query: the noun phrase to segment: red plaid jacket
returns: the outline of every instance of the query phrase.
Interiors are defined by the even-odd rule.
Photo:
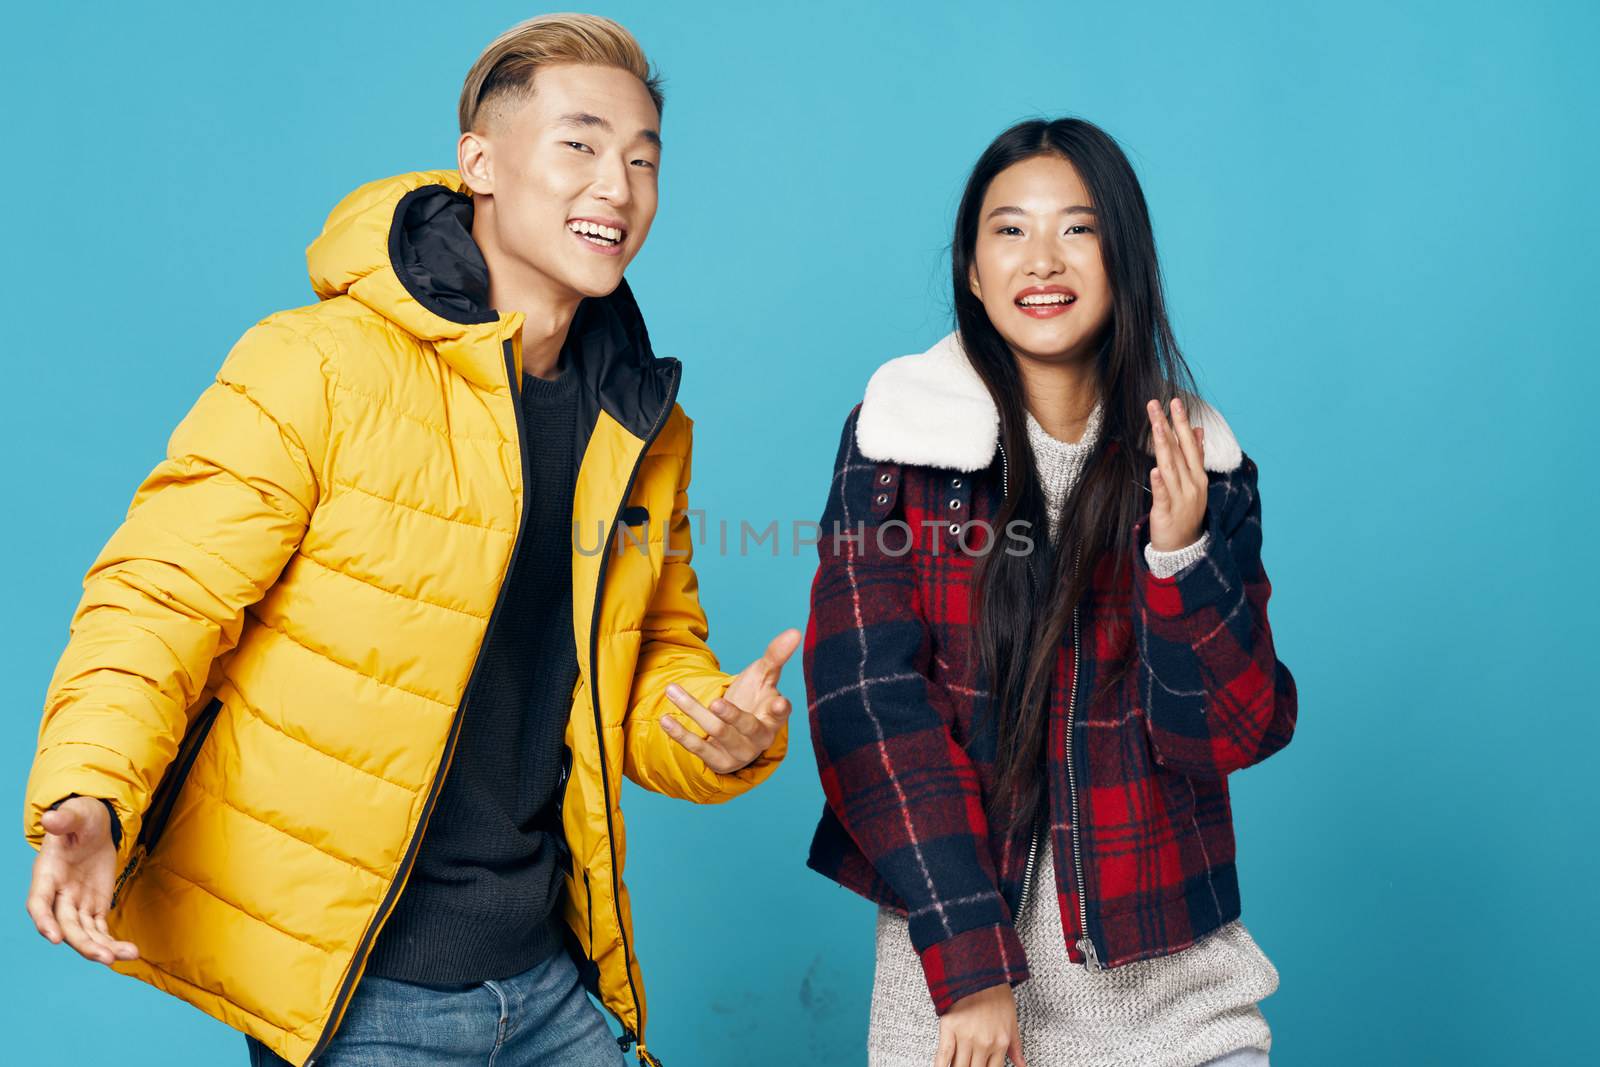
[[[992,827],[984,814],[995,743],[973,630],[973,583],[983,527],[999,510],[999,460],[974,471],[867,457],[858,442],[859,405],[845,424],[822,526],[804,658],[813,739],[826,801],[807,865],[873,901],[904,911],[939,1013],[967,994],[1029,977],[1024,951],[1011,923],[1028,865],[1031,835]],[[1134,572],[1117,574],[1107,558],[1098,567],[1076,631],[1063,642],[1049,708],[1048,809],[1065,937],[1073,960],[1111,967],[1178,951],[1241,914],[1226,775],[1266,757],[1290,741],[1296,718],[1295,681],[1276,656],[1266,611],[1270,587],[1260,561],[1261,529],[1256,465],[1238,450],[1219,415],[1209,414],[1206,464],[1233,467],[1209,471],[1208,554],[1172,578],[1155,578],[1144,563],[1148,513],[1129,533],[1136,547]],[[939,440],[924,414],[920,439],[936,458],[943,452],[970,464],[984,455],[961,440]],[[886,435],[882,418],[864,437],[888,455],[916,454],[918,434]],[[1135,667],[1107,691],[1095,683],[1132,644]],[[1013,542],[997,530],[994,551]],[[1082,818],[1073,834],[1074,803]]]

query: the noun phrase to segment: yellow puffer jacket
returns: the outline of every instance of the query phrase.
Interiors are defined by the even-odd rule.
[[[246,332],[182,424],[87,577],[68,646],[51,681],[26,801],[25,834],[38,847],[41,810],[71,793],[109,799],[120,819],[122,876],[109,927],[141,948],[141,959],[115,966],[262,1040],[290,1062],[309,1063],[334,1034],[376,935],[401,893],[456,744],[464,704],[522,526],[524,477],[519,440],[520,314],[487,310],[488,270],[470,235],[472,201],[453,170],[407,174],[359,187],[336,207],[307,255],[318,304],[272,315]],[[711,652],[688,553],[691,422],[675,403],[680,363],[655,357],[627,285],[608,298],[583,302],[571,330],[581,382],[579,462],[574,503],[573,621],[580,672],[566,736],[572,759],[561,814],[573,858],[563,905],[579,967],[646,1061],[644,991],[633,950],[619,794],[624,774],[648,789],[702,803],[728,799],[765,779],[783,756],[785,736],[744,772],[719,776],[658,729],[669,682],[708,703],[730,683]]]

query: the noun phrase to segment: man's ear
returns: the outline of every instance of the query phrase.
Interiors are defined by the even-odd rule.
[[[458,170],[464,183],[473,194],[492,194],[494,190],[492,158],[492,146],[484,135],[475,131],[468,131],[460,136],[458,143]]]

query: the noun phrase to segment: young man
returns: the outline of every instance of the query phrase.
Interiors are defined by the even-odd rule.
[[[766,779],[784,754],[789,706],[776,684],[801,635],[785,630],[736,678],[718,670],[689,559],[690,422],[675,402],[680,364],[655,357],[623,272],[644,241],[656,210],[661,93],[639,45],[611,20],[559,14],[526,21],[492,43],[470,72],[460,102],[459,170],[408,174],[362,186],[338,204],[307,255],[318,304],[273,314],[246,332],[186,419],[88,575],[69,643],[51,682],[24,814],[28,839],[40,848],[27,907],[42,935],[178,996],[250,1035],[252,1062],[342,1065],[481,1063],[616,1064],[631,1043],[646,1064],[645,1005],[623,884],[620,779],[700,803],[723,801]],[[579,985],[594,990],[625,1030],[617,1043]]]

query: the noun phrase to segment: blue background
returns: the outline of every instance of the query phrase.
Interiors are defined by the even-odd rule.
[[[1596,597],[1593,332],[1597,104],[1591,60],[1600,16],[1586,3],[1054,4],[789,5],[608,3],[668,75],[662,213],[631,276],[660,352],[686,360],[683,404],[698,423],[693,502],[734,520],[818,516],[841,421],[877,363],[925,347],[949,328],[943,247],[963,178],[986,141],[1015,119],[1073,113],[1103,124],[1127,146],[1151,203],[1180,339],[1206,390],[1261,466],[1276,639],[1301,688],[1301,729],[1286,752],[1234,780],[1246,922],[1282,972],[1282,990],[1265,1003],[1279,1064],[1569,1062],[1585,1057],[1575,1021],[1591,1009],[1597,930],[1593,755],[1600,737],[1587,662]],[[458,85],[483,44],[536,7],[388,3],[24,7],[8,21],[4,302],[8,584],[0,777],[17,817],[44,691],[86,568],[232,341],[266,312],[311,301],[302,252],[337,199],[363,180],[453,162]],[[656,1050],[672,1065],[860,1063],[872,964],[873,908],[801,866],[821,797],[802,721],[790,761],[766,788],[725,808],[698,809],[629,790],[630,870]],[[243,1063],[243,1039],[193,1009],[40,940],[22,909],[32,855],[14,826],[4,851],[0,1025],[7,1063]],[[714,645],[735,670],[784,625],[803,625],[814,556],[699,556]],[[798,659],[783,687],[804,706]]]

